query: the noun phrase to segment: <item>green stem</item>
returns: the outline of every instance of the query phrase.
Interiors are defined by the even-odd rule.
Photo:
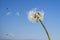
[[[48,39],[49,40],[51,40],[48,32],[45,26],[41,20],[39,18],[39,20],[43,27],[47,35]]]

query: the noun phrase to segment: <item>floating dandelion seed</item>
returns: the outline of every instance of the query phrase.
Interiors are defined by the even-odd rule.
[[[11,15],[11,13],[9,9],[10,8],[6,8],[7,12],[6,14],[7,16]]]

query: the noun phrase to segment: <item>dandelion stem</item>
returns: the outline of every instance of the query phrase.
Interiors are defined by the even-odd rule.
[[[43,27],[47,35],[48,39],[49,40],[51,40],[48,32],[45,26],[41,20],[39,18],[39,20]]]

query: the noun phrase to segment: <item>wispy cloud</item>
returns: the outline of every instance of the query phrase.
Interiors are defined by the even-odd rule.
[[[20,16],[20,14],[21,13],[17,12],[14,14],[13,15]],[[8,16],[13,14],[10,13],[12,12],[7,12],[6,15]]]
[[[7,16],[11,15],[11,12],[7,12],[6,14]]]
[[[15,15],[20,16],[20,13],[18,12],[15,13],[17,14]]]
[[[14,37],[14,35],[10,33],[8,34],[7,32],[6,34],[2,34],[0,35],[0,39],[13,39]]]

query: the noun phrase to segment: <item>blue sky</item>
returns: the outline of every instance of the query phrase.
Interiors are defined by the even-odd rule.
[[[47,37],[43,28],[42,29],[42,25],[38,22],[36,23],[32,23],[29,21],[27,15],[28,17],[27,13],[28,14],[27,12],[32,9],[35,8],[37,8],[37,10],[44,10],[45,13],[43,22],[45,25],[50,35],[52,40],[60,40],[59,36],[60,38],[60,1],[58,0],[0,0],[0,39],[3,38],[1,39],[10,38],[16,39],[14,38],[19,39],[38,39],[45,40],[43,39],[47,40]]]

